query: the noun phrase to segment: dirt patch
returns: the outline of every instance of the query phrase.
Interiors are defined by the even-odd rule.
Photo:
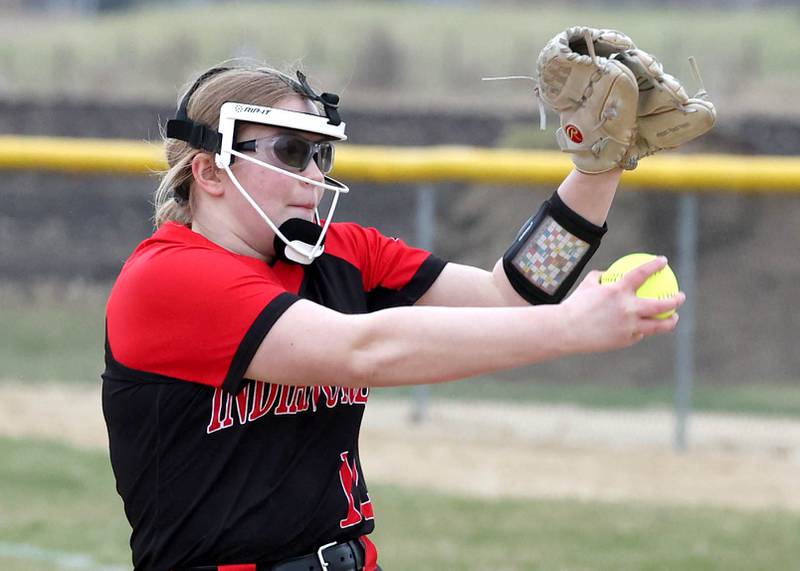
[[[400,420],[408,418],[409,404],[377,402],[369,406],[362,441],[362,459],[369,481],[383,481],[488,497],[536,497],[596,500],[626,500],[757,509],[768,508],[800,510],[800,491],[796,484],[800,475],[800,421],[713,415],[694,415],[689,453],[676,454],[672,449],[672,415],[666,411],[637,412],[619,411],[595,411],[571,407],[520,406],[508,404],[433,404],[429,421],[417,426]]]
[[[427,420],[420,424],[411,423],[409,402],[375,399],[368,405],[361,439],[362,459],[369,482],[417,486],[444,492],[492,497],[569,498],[591,500],[625,500],[688,505],[710,505],[751,509],[770,508],[800,510],[800,420],[704,414],[693,415],[690,427],[690,452],[677,455],[672,449],[673,417],[669,411],[598,411],[566,406],[549,406],[484,403],[431,402]],[[0,435],[59,439],[80,447],[103,448],[108,444],[101,408],[99,387],[0,382]]]
[[[39,383],[23,384],[3,381],[0,385],[0,434],[17,437],[30,436],[61,440],[83,448],[107,447],[107,434],[102,414],[100,392],[100,386],[75,385],[59,383]]]

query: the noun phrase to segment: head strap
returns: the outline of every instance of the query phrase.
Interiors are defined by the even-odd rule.
[[[182,99],[175,117],[167,122],[166,131],[167,137],[185,141],[194,148],[216,153],[220,152],[222,137],[218,132],[204,124],[193,121],[189,118],[187,108],[191,97],[200,86],[211,77],[230,69],[229,67],[216,67],[207,71],[198,78]]]
[[[340,124],[341,120],[338,109],[339,100],[339,96],[333,93],[325,92],[321,94],[317,94],[309,85],[305,74],[298,70],[296,73],[298,80],[298,85],[294,86],[295,90],[299,93],[311,100],[316,101],[322,104],[326,115],[328,117],[329,123],[335,126]]]

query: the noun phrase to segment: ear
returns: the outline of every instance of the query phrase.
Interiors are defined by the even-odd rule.
[[[192,160],[191,164],[195,187],[213,196],[222,196],[224,189],[220,175],[222,171],[217,167],[212,154],[202,152],[195,155]]]

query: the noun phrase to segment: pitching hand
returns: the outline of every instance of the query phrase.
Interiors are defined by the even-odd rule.
[[[630,271],[614,284],[600,285],[601,271],[593,271],[588,274],[572,294],[561,304],[567,312],[568,337],[578,352],[596,352],[628,347],[648,336],[673,331],[678,321],[677,313],[665,319],[655,319],[656,315],[676,309],[685,301],[685,294],[681,292],[667,299],[644,299],[637,296],[636,291],[649,277],[667,264],[666,258],[658,257]]]

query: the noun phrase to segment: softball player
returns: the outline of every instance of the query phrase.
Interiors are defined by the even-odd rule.
[[[130,543],[135,570],[342,571],[379,569],[377,551],[370,539],[376,516],[361,465],[358,442],[360,424],[371,387],[436,383],[547,360],[572,353],[612,350],[673,329],[678,317],[659,321],[649,317],[678,307],[684,299],[646,300],[635,297],[637,286],[666,263],[662,258],[641,267],[613,286],[599,286],[598,272],[591,272],[568,299],[564,297],[599,244],[621,171],[617,169],[592,175],[574,171],[532,217],[491,272],[450,262],[354,223],[331,223],[339,196],[348,192],[347,186],[329,177],[334,158],[334,143],[346,138],[335,94],[313,92],[301,73],[294,78],[268,68],[237,67],[210,69],[188,90],[167,130],[166,150],[169,167],[155,195],[157,229],[126,261],[108,301],[103,403],[113,469],[132,532]],[[335,195],[324,218],[317,210],[325,190]]]

